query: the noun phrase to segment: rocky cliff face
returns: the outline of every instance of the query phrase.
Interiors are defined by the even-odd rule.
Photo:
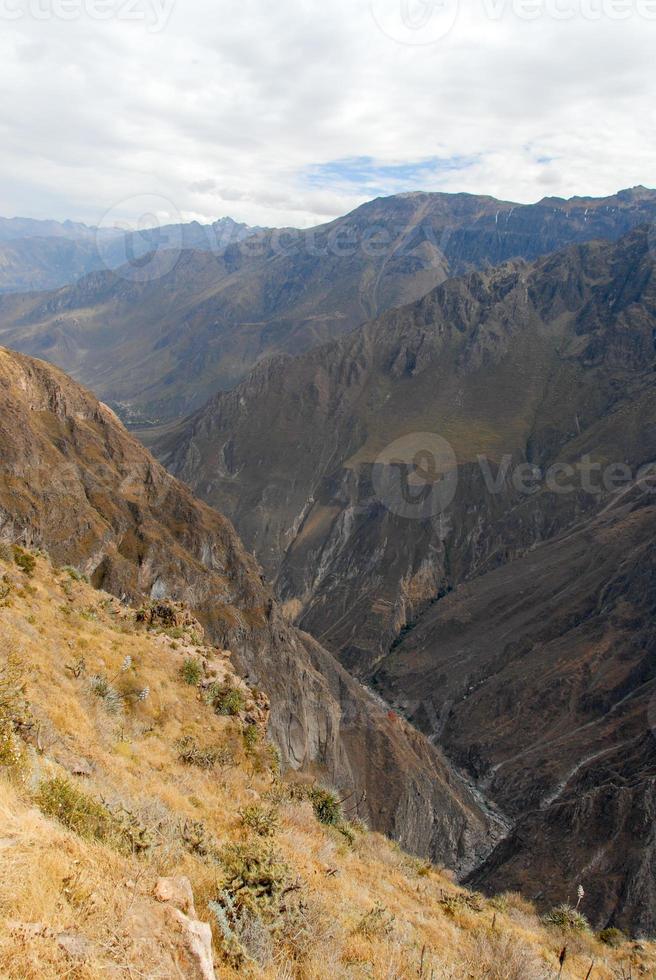
[[[643,487],[633,485],[614,493],[601,512],[524,557],[461,585],[427,612],[379,666],[375,680],[382,693],[458,760],[514,821],[513,830],[472,878],[479,886],[518,889],[547,904],[573,894],[577,881],[583,884],[601,920],[650,934],[656,929],[653,824],[656,771],[656,571],[655,558],[656,496],[653,482]]]
[[[499,821],[481,808],[465,783],[421,734],[381,705],[340,667],[333,657],[309,637],[286,624],[262,581],[256,563],[244,550],[231,525],[220,514],[195,500],[187,489],[173,478],[128,434],[112,412],[60,372],[40,362],[0,348],[0,539],[46,549],[56,562],[76,565],[98,586],[130,600],[169,598],[183,601],[193,609],[215,643],[231,651],[245,675],[271,695],[271,730],[287,765],[317,773],[361,800],[361,811],[380,830],[389,832],[418,852],[436,856],[465,872],[489,851],[498,834]]]
[[[556,461],[578,466],[586,456],[636,467],[656,457],[653,386],[656,274],[647,231],[634,233],[617,246],[598,244],[576,247],[528,266],[515,264],[446,283],[415,305],[388,314],[340,342],[298,358],[269,361],[233,392],[220,395],[158,445],[164,461],[205,500],[221,505],[236,524],[248,547],[255,549],[279,595],[304,628],[337,651],[352,669],[366,674],[422,609],[461,581],[519,555],[598,507],[603,485],[587,492],[578,476],[570,494],[541,480],[525,493],[515,467],[526,463],[546,471]],[[432,450],[435,437],[449,442],[456,488],[446,506],[408,508],[394,496],[405,464]]]
[[[656,221],[656,192],[638,188],[604,199],[548,199],[527,207],[480,196],[415,193],[371,201],[352,213],[316,229],[264,231],[240,243],[241,229],[227,248],[208,248],[202,226],[164,229],[151,241],[158,254],[142,267],[93,274],[70,287],[49,295],[6,297],[0,304],[0,336],[6,344],[53,362],[90,387],[130,422],[169,420],[199,408],[216,390],[231,388],[264,358],[278,353],[297,354],[341,336],[383,312],[421,298],[449,276],[496,265],[508,259],[532,259],[566,245],[601,238],[616,239],[639,223]],[[117,266],[115,251],[141,259],[148,237],[127,248],[124,243],[110,243],[106,262]]]

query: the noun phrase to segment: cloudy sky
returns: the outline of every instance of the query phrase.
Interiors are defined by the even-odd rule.
[[[546,195],[605,194],[640,183],[656,187],[656,0],[351,0],[349,0],[0,0],[0,215],[69,218],[96,224],[156,210],[163,220],[212,220],[225,214],[250,223],[304,226],[335,217],[371,197],[412,189],[470,191],[528,203]]]

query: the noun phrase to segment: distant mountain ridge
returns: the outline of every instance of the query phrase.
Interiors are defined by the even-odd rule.
[[[110,226],[96,227],[70,221],[61,222],[19,218],[0,218],[0,294],[53,289],[69,284],[92,272],[117,268],[129,261],[138,260],[154,249],[181,251],[187,249],[216,252],[261,230],[225,217],[205,226],[196,221],[185,224],[175,224],[134,232],[126,232]]]
[[[0,300],[0,339],[29,354],[48,359],[88,385],[127,421],[137,424],[169,421],[199,408],[216,390],[231,389],[261,360],[279,353],[296,355],[345,334],[386,311],[421,298],[451,276],[521,258],[531,260],[565,246],[598,238],[615,240],[637,225],[656,222],[656,191],[635,188],[607,198],[546,199],[534,205],[518,205],[483,196],[416,192],[371,201],[349,214],[317,228],[264,230],[216,250],[189,251],[205,233],[188,225],[183,246],[173,263],[165,246],[149,259],[145,275],[133,275],[134,267],[94,273],[52,294],[6,296]],[[167,229],[161,229],[159,241],[166,245]],[[180,246],[175,229],[170,238]]]

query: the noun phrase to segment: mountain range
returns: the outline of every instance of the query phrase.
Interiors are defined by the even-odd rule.
[[[162,247],[161,237],[123,267],[92,273],[54,292],[8,294],[0,299],[0,339],[11,348],[0,352],[0,536],[78,567],[95,585],[131,602],[184,599],[214,642],[231,651],[245,678],[271,695],[271,732],[288,770],[317,774],[357,800],[361,816],[414,851],[445,862],[476,888],[519,890],[546,908],[571,896],[583,882],[598,926],[612,924],[645,935],[656,930],[653,829],[656,806],[656,651],[654,629],[654,481],[646,468],[656,464],[656,192],[638,187],[604,199],[552,199],[521,206],[487,197],[416,193],[378,199],[317,230],[256,230],[224,248]],[[160,463],[124,427],[115,410],[152,449]]]
[[[174,264],[180,252],[185,249],[215,252],[260,231],[226,217],[205,226],[196,221],[185,224],[172,224],[132,231],[111,224],[95,227],[69,221],[61,222],[20,218],[0,218],[0,294],[22,292],[52,290],[74,282],[93,271],[113,269],[132,262],[132,273],[138,277],[143,267],[142,259],[154,251],[167,251],[170,265]]]
[[[648,717],[656,690],[652,579],[654,496],[636,477],[656,459],[656,259],[648,226],[613,242],[576,245],[531,263],[515,262],[447,281],[414,304],[386,313],[349,336],[296,358],[270,358],[230,393],[220,393],[202,410],[164,436],[155,447],[161,457],[201,498],[221,505],[265,567],[288,614],[445,750],[512,822],[513,830],[476,873],[476,882],[526,887],[531,894],[561,895],[575,877],[585,878],[606,913],[653,928],[651,813],[656,748]],[[429,510],[396,492],[408,471],[427,467],[444,443],[453,455],[432,477],[453,492],[428,498]]]
[[[413,193],[377,199],[334,221],[316,228],[264,230],[238,241],[233,233],[229,246],[199,252],[195,237],[162,228],[151,241],[145,233],[132,248],[134,261],[113,271],[97,271],[56,292],[0,297],[0,336],[2,342],[29,354],[48,359],[91,388],[129,423],[140,425],[166,422],[198,409],[216,390],[233,388],[258,363],[277,353],[296,355],[345,334],[390,309],[418,299],[451,276],[521,258],[529,261],[570,244],[601,238],[616,240],[636,225],[656,221],[656,192],[637,187],[607,198],[546,199],[534,205],[519,205],[467,194]],[[110,254],[129,255],[121,242],[109,245]]]

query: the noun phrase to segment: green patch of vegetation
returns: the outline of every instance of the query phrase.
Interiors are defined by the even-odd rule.
[[[36,804],[45,815],[56,819],[65,827],[83,837],[98,840],[105,840],[112,835],[113,827],[112,815],[106,806],[80,790],[65,777],[55,776],[40,783],[35,798]]]
[[[244,694],[240,689],[227,684],[223,684],[213,683],[207,690],[205,697],[207,703],[211,705],[217,715],[234,716],[240,713],[245,708],[245,698]]]
[[[14,546],[13,553],[15,563],[27,577],[32,577],[36,569],[36,560],[33,555],[18,546]]]
[[[313,807],[316,818],[320,823],[330,826],[339,826],[343,821],[343,817],[341,805],[335,794],[324,788],[319,786],[315,786],[310,788],[307,795]]]
[[[290,883],[290,870],[279,854],[267,843],[255,837],[245,842],[229,844],[222,848],[219,856],[223,870],[223,890],[233,901],[237,909],[247,909],[261,915],[275,914],[277,903]]]
[[[611,947],[616,948],[620,947],[627,941],[627,937],[620,929],[613,927],[608,927],[599,932],[598,937],[601,942]]]
[[[55,776],[41,781],[35,795],[35,803],[45,815],[58,820],[63,826],[84,838],[102,841],[125,853],[140,855],[149,851],[158,844],[157,828],[147,824],[136,814],[121,805],[110,807],[81,790],[66,777]]]
[[[89,689],[91,693],[101,700],[108,713],[114,715],[120,713],[124,705],[124,701],[122,696],[109,680],[103,674],[96,674],[89,678]]]
[[[247,806],[240,811],[240,822],[243,827],[251,831],[261,837],[274,837],[279,828],[280,822],[279,812],[276,806],[264,806],[256,803]]]
[[[176,742],[179,761],[186,765],[195,766],[202,769],[209,770],[216,766],[222,769],[233,767],[236,763],[234,754],[228,746],[223,745],[201,746],[193,736],[188,735],[183,737]]]
[[[543,921],[545,925],[557,927],[566,930],[582,933],[588,933],[592,931],[590,925],[584,914],[567,904],[564,903],[553,908],[543,916]]]
[[[245,752],[250,755],[253,754],[259,745],[260,737],[258,727],[254,724],[249,724],[244,727],[242,734],[242,736]]]
[[[191,686],[198,687],[203,677],[203,671],[201,662],[196,658],[185,658],[180,670],[181,679],[187,684]]]

